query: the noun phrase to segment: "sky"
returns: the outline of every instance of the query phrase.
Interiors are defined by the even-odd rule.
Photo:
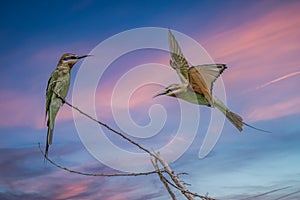
[[[267,134],[245,127],[243,132],[239,132],[226,120],[221,135],[216,145],[206,158],[199,159],[198,154],[212,116],[210,108],[189,104],[194,113],[200,113],[200,121],[195,121],[192,116],[185,116],[188,120],[188,127],[183,131],[188,135],[196,132],[195,138],[179,137],[176,144],[191,143],[184,153],[169,165],[177,172],[185,172],[189,174],[182,177],[185,182],[191,184],[187,189],[203,195],[207,194],[218,199],[300,199],[300,93],[297,87],[300,83],[300,1],[284,1],[276,0],[242,1],[234,0],[214,1],[110,1],[76,0],[74,1],[30,1],[5,2],[1,4],[0,58],[1,62],[0,109],[0,199],[103,199],[107,200],[142,199],[164,200],[170,198],[156,175],[133,177],[92,177],[69,173],[45,162],[38,146],[39,142],[44,149],[47,129],[44,122],[45,108],[45,91],[50,74],[54,70],[61,55],[68,51],[79,55],[94,52],[94,58],[77,63],[72,70],[71,84],[67,100],[75,103],[74,96],[76,82],[84,67],[95,61],[100,63],[135,40],[122,41],[109,49],[103,54],[99,54],[96,47],[108,39],[126,31],[138,28],[156,27],[165,29],[165,38],[158,38],[167,47],[167,28],[172,29],[187,57],[199,57],[202,52],[194,51],[193,46],[184,42],[181,33],[191,38],[203,47],[206,53],[217,63],[226,63],[228,67],[221,76],[226,94],[226,104],[233,111],[241,115],[247,123],[272,132]],[[159,149],[175,137],[181,118],[181,102],[169,97],[151,98],[154,94],[163,89],[163,84],[155,84],[155,79],[170,85],[177,75],[168,67],[170,54],[162,50],[140,49],[120,56],[106,67],[94,92],[94,104],[98,119],[119,130],[138,130],[135,140],[150,149]],[[49,155],[52,160],[71,169],[92,173],[114,173],[119,172],[102,163],[87,149],[75,121],[81,117],[64,104],[57,116],[53,143],[50,147]],[[150,82],[134,89],[128,101],[124,101],[132,82],[125,82],[123,90],[115,90],[115,85],[139,66],[147,69],[146,63],[159,63],[166,72],[155,69],[144,75]],[[139,166],[140,162],[115,155],[101,145],[103,141],[92,141],[104,150],[100,154],[120,164],[130,163],[134,166]],[[107,137],[118,147],[135,152],[139,151],[113,134]],[[130,114],[131,121],[119,116],[114,116],[114,112]],[[83,105],[88,94],[80,90],[80,95]],[[147,127],[151,121],[162,129],[158,130]],[[148,138],[144,135],[153,132],[158,133]],[[116,121],[116,117],[123,122],[122,127]],[[137,76],[132,81],[145,80]],[[176,192],[179,199],[183,199],[180,193]],[[136,38],[137,42],[139,38],[145,39],[145,35]],[[190,63],[196,65],[205,63],[193,63],[191,58]],[[137,125],[132,128],[131,120]],[[164,113],[160,112],[164,106]]]

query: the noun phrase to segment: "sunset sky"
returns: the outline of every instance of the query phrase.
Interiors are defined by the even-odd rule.
[[[198,42],[216,63],[226,63],[228,68],[222,75],[225,88],[228,107],[242,116],[247,123],[273,132],[267,134],[245,127],[241,134],[226,120],[219,140],[210,154],[202,160],[198,158],[199,149],[207,130],[210,117],[210,108],[200,107],[201,118],[195,139],[191,145],[182,156],[170,165],[177,172],[186,172],[190,175],[182,176],[183,180],[192,185],[187,188],[202,195],[208,194],[218,199],[300,199],[300,92],[297,88],[300,84],[300,1],[289,0],[285,1],[275,0],[245,1],[232,0],[220,1],[130,1],[126,3],[121,1],[105,1],[80,0],[76,1],[32,1],[2,2],[1,7],[0,58],[1,62],[0,109],[0,199],[106,199],[110,200],[143,199],[165,200],[170,198],[156,175],[114,178],[81,176],[64,171],[44,161],[38,147],[38,142],[44,147],[47,131],[44,120],[45,108],[45,91],[50,74],[55,68],[59,58],[64,53],[88,54],[100,43],[119,33],[136,28],[153,27],[169,28],[184,34]],[[49,155],[52,160],[71,169],[93,173],[112,173],[117,172],[101,163],[85,148],[77,132],[72,111],[68,106],[64,105],[60,111],[56,121],[53,143],[50,147]],[[138,141],[150,149],[161,147],[173,137],[180,119],[179,103],[176,99],[168,97],[151,98],[164,87],[153,84],[138,88],[134,91],[128,104],[118,99],[113,109],[127,109],[136,123],[141,126],[149,124],[149,108],[156,103],[165,107],[167,119],[164,127],[158,134],[148,139],[138,138]],[[159,63],[168,67],[170,55],[166,52],[145,49],[128,53],[115,60],[105,71],[95,92],[95,105],[98,118],[117,129],[121,129],[115,121],[111,104],[112,92],[116,84],[124,75],[137,66],[149,63]],[[81,69],[79,62],[72,70],[71,85],[67,99],[71,103],[74,82]],[[115,136],[111,136],[111,140],[121,148],[137,150]],[[147,75],[148,80],[163,79],[169,84],[174,83],[160,73]],[[183,49],[184,53],[197,56],[197,52],[192,52],[186,44]],[[117,95],[121,97],[127,94],[126,90],[121,90]],[[129,123],[124,125],[130,130],[134,130]],[[167,32],[162,40],[167,44]],[[102,55],[95,55],[100,61]],[[130,162],[121,158],[120,162]],[[103,153],[112,157],[108,151]],[[118,50],[111,48],[112,53]],[[85,97],[84,90],[81,97]]]

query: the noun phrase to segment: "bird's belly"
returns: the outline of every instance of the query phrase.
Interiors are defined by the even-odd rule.
[[[66,80],[62,82],[61,95],[64,99],[67,95],[69,88],[69,86],[70,82]]]
[[[65,78],[63,78],[59,80],[55,87],[55,91],[58,92],[61,97],[64,98],[66,97],[69,89],[69,85],[70,83],[69,79]]]
[[[186,93],[177,94],[176,97],[179,98],[180,98],[191,103],[199,105],[210,105],[206,98],[203,95],[192,92],[184,92]]]

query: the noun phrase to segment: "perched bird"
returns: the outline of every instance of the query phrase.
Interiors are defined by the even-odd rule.
[[[234,113],[227,108],[222,101],[212,94],[213,85],[217,78],[221,75],[223,71],[227,68],[225,64],[208,64],[193,66],[189,67],[189,65],[182,52],[174,36],[169,29],[169,40],[171,57],[170,64],[171,66],[178,74],[182,83],[180,84],[173,84],[165,88],[163,92],[157,94],[153,97],[164,95],[182,99],[191,103],[201,105],[218,108],[226,117],[239,131],[243,131],[243,125],[245,125],[260,131],[269,132],[254,127],[247,124],[243,121],[242,117]]]
[[[73,66],[81,59],[91,55],[78,56],[77,54],[67,53],[63,54],[58,63],[56,69],[52,73],[48,82],[46,93],[46,113],[45,118],[47,118],[47,124],[48,130],[47,135],[45,155],[47,156],[49,145],[52,145],[52,140],[54,127],[55,119],[60,107],[64,104],[63,100],[67,95],[70,83],[70,72]]]

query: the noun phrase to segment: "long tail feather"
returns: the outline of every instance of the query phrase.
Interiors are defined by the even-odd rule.
[[[52,143],[53,132],[53,128],[52,130],[49,126],[48,129],[46,143],[45,155],[47,156],[48,154],[49,147]]]
[[[223,102],[216,97],[214,95],[214,104],[226,117],[240,132],[243,130],[243,125],[247,126],[254,129],[263,132],[270,133],[272,132],[261,129],[255,127],[248,124],[244,122],[243,121],[242,117],[237,114],[234,113],[229,110],[223,103]]]
[[[248,124],[244,122],[243,123],[243,124],[253,129],[263,132],[268,133],[273,133],[270,131],[265,130],[258,128],[257,128]]]
[[[226,116],[229,121],[241,132],[243,129],[243,123],[244,125],[242,117],[234,113],[229,111],[230,112],[226,112]]]

